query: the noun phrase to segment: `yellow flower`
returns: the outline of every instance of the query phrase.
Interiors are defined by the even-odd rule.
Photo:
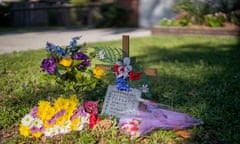
[[[27,127],[21,124],[19,128],[19,130],[20,134],[26,137],[29,136],[30,132],[30,129]]]
[[[32,134],[35,138],[39,138],[42,134],[41,132],[34,132],[36,133],[32,133]]]
[[[56,112],[55,108],[51,106],[50,102],[46,101],[40,101],[38,105],[39,105],[38,108],[38,110],[37,115],[38,115],[40,119],[44,121],[44,120],[48,120],[52,118],[52,117]]]
[[[44,128],[51,128],[55,125],[50,125],[48,122],[48,120],[45,120],[44,123]]]
[[[73,61],[71,58],[62,58],[62,61],[61,59],[60,64],[66,67],[72,66],[71,65]]]
[[[65,105],[65,103],[66,103],[64,98],[60,97],[56,100],[55,99],[54,105],[54,109],[55,107],[56,111],[61,111],[59,110],[63,109],[63,105]]]
[[[94,70],[93,71],[95,75],[96,78],[100,78],[104,75],[104,71],[103,67],[99,66],[96,66]]]
[[[63,126],[64,124],[68,119],[63,116],[59,118],[56,120],[56,125]]]
[[[75,94],[70,96],[70,100],[75,102],[78,103],[78,100],[76,95]]]
[[[77,127],[80,123],[81,125],[81,120],[77,118],[73,120],[71,124],[71,128],[72,130],[76,130]]]

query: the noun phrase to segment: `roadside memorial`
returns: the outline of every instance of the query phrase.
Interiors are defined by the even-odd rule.
[[[96,85],[102,82],[101,79],[107,71],[115,77],[115,85],[109,84],[102,104],[91,100],[85,100],[84,97],[79,96],[73,94],[66,98],[61,96],[54,100],[50,101],[43,100],[39,101],[38,105],[33,107],[29,113],[22,118],[19,130],[21,135],[26,137],[31,136],[37,138],[42,137],[40,136],[52,137],[68,133],[72,131],[79,131],[84,129],[97,130],[101,129],[101,127],[109,128],[113,124],[112,119],[118,120],[116,125],[120,131],[131,137],[137,137],[145,135],[156,129],[176,130],[183,129],[204,123],[199,119],[192,118],[186,114],[170,110],[162,105],[143,98],[143,94],[151,98],[149,94],[149,86],[146,79],[142,80],[141,87],[137,87],[134,82],[130,84],[131,81],[139,81],[145,76],[149,76],[153,77],[157,75],[157,69],[147,68],[140,72],[137,72],[131,62],[132,59],[129,56],[129,36],[123,36],[122,45],[123,54],[116,52],[123,56],[118,59],[110,58],[109,65],[96,64],[94,69],[91,69],[91,54],[88,55],[87,50],[84,46],[77,47],[77,40],[81,37],[74,37],[70,43],[66,48],[63,48],[54,44],[47,43],[46,49],[48,53],[48,57],[42,60],[41,67],[42,71],[54,77],[58,83],[62,84],[63,87],[72,90],[81,94],[89,89],[93,91]],[[98,48],[98,58],[100,61],[106,58],[104,53],[105,52]],[[99,112],[99,105],[102,106],[100,110],[102,112]],[[114,51],[108,55],[114,55]],[[107,126],[102,123],[108,122]],[[102,118],[103,115],[108,117]]]
[[[141,91],[135,88],[130,87],[127,82],[131,80],[140,80],[141,74],[134,71],[129,57],[129,40],[128,36],[123,36],[123,49],[125,56],[122,61],[118,61],[114,64],[113,69],[115,73],[116,77],[116,86],[109,85],[105,98],[102,113],[119,118],[119,125],[120,130],[126,132],[130,136],[138,137],[146,134],[150,132],[155,129],[159,129],[176,130],[188,128],[192,126],[204,123],[201,120],[193,118],[183,113],[177,112],[172,111],[168,109],[162,109],[161,105],[145,99],[141,99]],[[151,74],[151,76],[156,76],[156,69],[144,69],[145,74]]]

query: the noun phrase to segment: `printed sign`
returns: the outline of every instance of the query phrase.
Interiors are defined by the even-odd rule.
[[[140,90],[131,88],[131,91],[121,91],[116,88],[116,86],[109,85],[108,88],[105,98],[102,111],[102,114],[106,114],[109,116],[115,116],[118,118],[126,114],[129,114],[137,110],[139,105],[139,101],[141,97],[141,92]]]

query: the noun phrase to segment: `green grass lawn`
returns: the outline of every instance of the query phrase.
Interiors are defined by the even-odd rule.
[[[58,143],[98,143],[102,142],[113,143],[192,143],[240,143],[240,136],[239,132],[240,126],[240,114],[239,110],[240,102],[240,41],[233,38],[200,37],[166,36],[151,36],[153,37],[137,38],[130,39],[130,57],[136,57],[138,69],[149,68],[156,68],[158,71],[158,76],[154,79],[154,83],[150,86],[154,101],[160,103],[169,105],[178,111],[186,113],[193,117],[202,119],[205,123],[201,126],[195,127],[187,130],[191,135],[191,139],[184,139],[175,134],[173,131],[157,130],[146,136],[136,139],[130,139],[122,135],[119,135],[116,128],[112,128],[109,132],[101,134],[87,131],[76,132],[49,140],[35,140],[22,137],[16,134],[7,139],[9,143],[36,143],[41,142]],[[41,99],[48,99],[49,96],[58,96],[63,93],[54,83],[53,79],[43,79],[41,75],[45,75],[40,71],[40,64],[42,59],[46,57],[46,51],[43,49],[34,51],[16,52],[10,54],[0,55],[0,125],[1,133],[0,137],[4,137],[3,132],[7,132],[16,129],[22,117]],[[90,47],[97,46],[121,47],[121,41],[112,41],[110,42],[92,43],[88,44]]]

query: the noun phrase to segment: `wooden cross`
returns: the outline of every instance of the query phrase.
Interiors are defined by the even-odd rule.
[[[124,55],[124,57],[129,57],[129,35],[123,35],[122,38],[122,47]],[[148,75],[153,76],[157,76],[157,69],[153,68],[145,68],[144,71],[145,74]]]
[[[122,38],[122,45],[123,53],[124,57],[129,57],[129,35],[123,35]],[[157,69],[153,68],[145,68],[144,71],[145,74],[151,76],[157,76]],[[99,66],[106,70],[112,70],[112,67],[107,66],[103,65],[96,64],[98,65],[95,66]]]

